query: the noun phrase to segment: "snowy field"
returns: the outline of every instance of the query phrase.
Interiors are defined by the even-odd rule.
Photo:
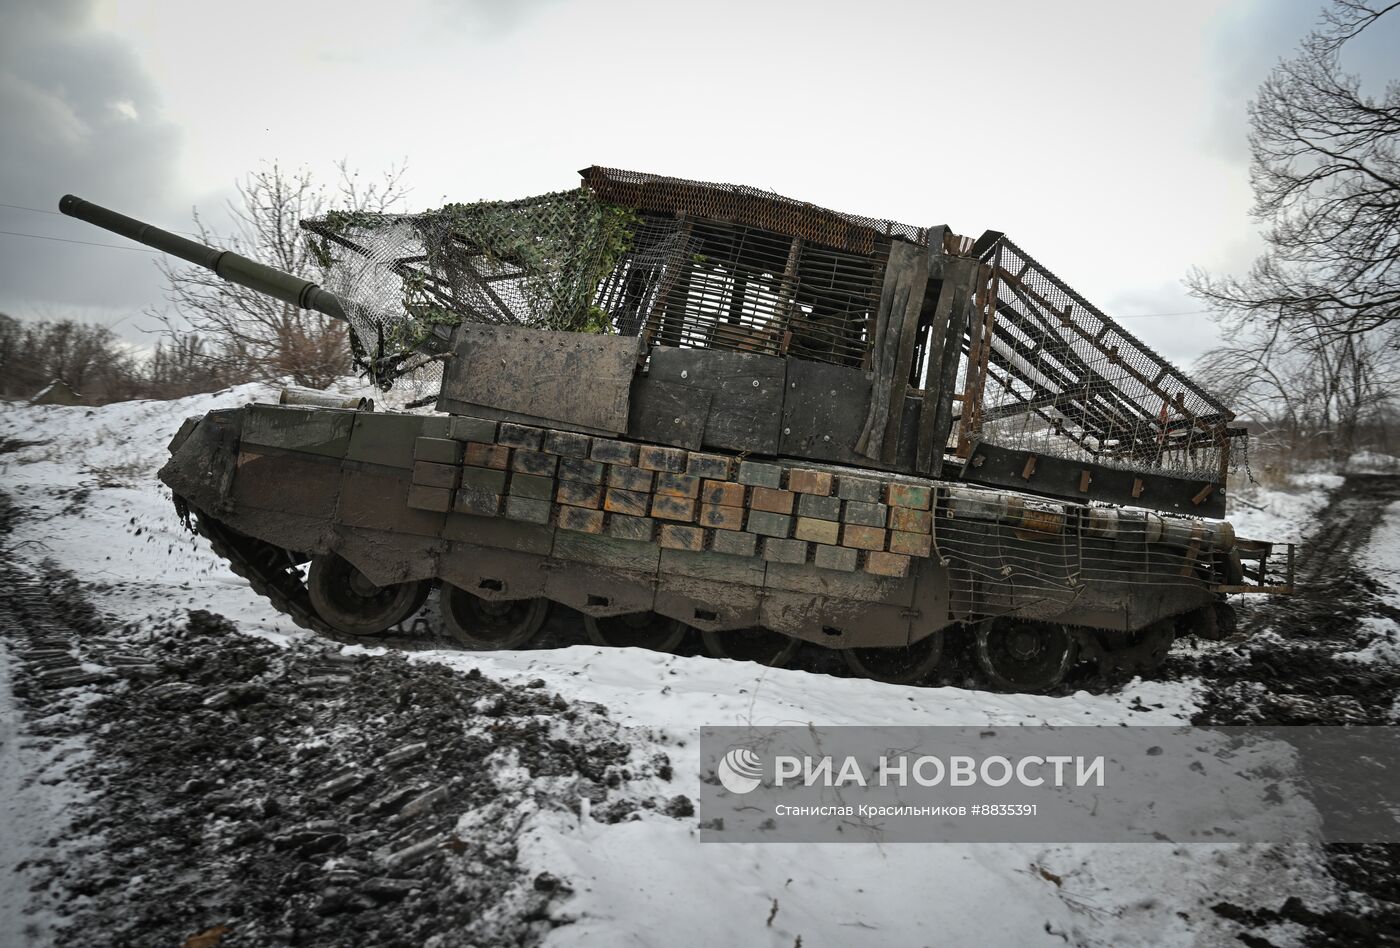
[[[1276,908],[1287,893],[1325,906],[1332,883],[1309,847],[1133,845],[701,845],[696,819],[649,818],[610,825],[550,813],[527,819],[520,841],[522,862],[568,880],[576,894],[553,905],[556,917],[572,921],[548,934],[549,945],[772,945],[1184,945],[1235,944],[1236,925],[1210,911],[1217,902]],[[28,443],[0,455],[0,486],[23,512],[9,542],[21,566],[50,558],[103,590],[97,607],[120,622],[140,624],[178,617],[196,607],[232,618],[241,632],[283,642],[305,635],[276,613],[181,526],[155,473],[182,418],[255,400],[276,400],[274,388],[246,386],[173,402],[131,402],[97,409],[9,405],[0,410],[0,441]],[[702,725],[836,725],[1181,724],[1198,708],[1196,682],[1132,682],[1115,693],[1058,697],[1012,696],[953,688],[900,687],[712,659],[577,646],[555,650],[489,653],[421,652],[413,657],[515,683],[538,679],[567,698],[601,703],[642,742],[664,743],[676,767],[675,792],[699,797],[698,728]],[[1230,516],[1241,536],[1293,540],[1341,480],[1318,474],[1291,491],[1252,491]],[[17,792],[13,710],[0,688],[1,791],[13,807],[51,805]],[[1369,554],[1400,591],[1400,511],[1391,509]],[[1285,923],[1267,931],[1274,945],[1296,943],[1300,934]],[[14,911],[13,893],[0,899],[0,912]]]
[[[1289,476],[1285,488],[1270,488],[1250,483],[1235,488],[1235,494],[1228,506],[1228,519],[1239,537],[1278,542],[1300,543],[1317,514],[1327,501],[1329,493],[1342,485],[1344,477],[1334,473],[1313,472]]]

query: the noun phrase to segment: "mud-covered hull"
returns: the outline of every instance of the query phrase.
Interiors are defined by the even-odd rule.
[[[436,579],[490,601],[543,597],[598,617],[653,611],[704,631],[764,627],[832,648],[903,646],[952,625],[1005,614],[1105,630],[1137,630],[1211,603],[1229,531],[1185,520],[1044,503],[1015,495],[911,478],[779,460],[758,462],[467,418],[254,405],[211,414],[181,429],[161,478],[180,498],[240,533],[302,555],[337,553],[379,585]]]

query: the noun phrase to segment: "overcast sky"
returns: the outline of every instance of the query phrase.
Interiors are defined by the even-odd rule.
[[[1187,363],[1215,340],[1209,322],[1198,311],[1180,283],[1191,265],[1238,273],[1260,249],[1249,209],[1245,106],[1261,79],[1315,22],[1322,0],[1023,2],[578,2],[574,0],[206,3],[164,0],[0,0],[0,203],[50,211],[67,191],[171,229],[187,230],[196,205],[214,225],[236,179],[266,160],[310,168],[331,182],[340,158],[370,174],[406,159],[412,208],[575,187],[577,170],[594,163],[692,178],[749,184],[842,210],[975,235],[988,228],[1004,231],[1053,271],[1176,362]],[[111,324],[136,341],[164,300],[152,253],[19,236],[122,245],[122,239],[67,217],[0,206],[0,311],[24,318],[75,316]],[[1396,46],[1395,23],[1356,55],[1381,64]]]

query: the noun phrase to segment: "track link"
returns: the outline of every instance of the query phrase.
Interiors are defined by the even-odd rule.
[[[213,516],[190,506],[192,529],[208,540],[214,552],[228,563],[234,573],[248,581],[253,590],[300,627],[341,644],[368,647],[388,647],[411,650],[452,646],[449,642],[396,635],[391,631],[379,635],[359,636],[343,633],[323,621],[315,612],[298,571],[282,549],[260,540],[239,534]]]

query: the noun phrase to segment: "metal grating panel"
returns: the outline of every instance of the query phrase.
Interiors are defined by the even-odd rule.
[[[1003,236],[983,252],[977,299],[982,317],[969,327],[963,380],[964,406],[958,431],[957,454],[966,457],[975,441],[1135,471],[1155,472],[1208,481],[1219,481],[1228,467],[1232,412]]]
[[[824,247],[762,229],[705,220],[681,220],[644,215],[632,247],[600,287],[596,303],[620,334],[641,334],[652,344],[681,348],[702,348],[758,353],[854,367],[863,365],[883,277],[885,255],[867,256]]]

